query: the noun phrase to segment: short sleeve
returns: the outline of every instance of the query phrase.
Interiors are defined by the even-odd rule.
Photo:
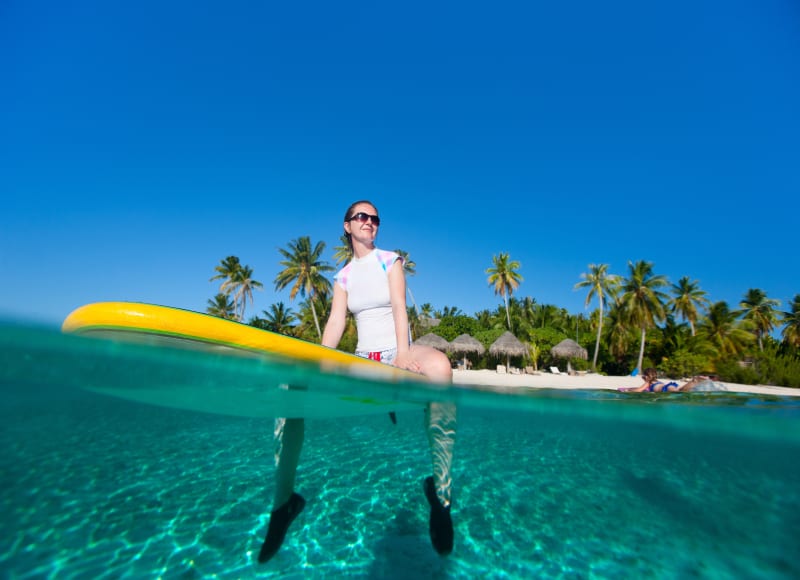
[[[392,265],[399,260],[402,264],[403,259],[398,253],[387,251],[380,251],[378,257],[380,263],[382,264],[384,271],[388,272]]]

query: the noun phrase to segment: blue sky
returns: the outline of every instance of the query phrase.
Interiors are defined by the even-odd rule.
[[[629,261],[646,260],[673,282],[685,275],[697,280],[710,297],[736,306],[748,288],[760,288],[784,303],[800,291],[797,233],[800,178],[800,6],[793,0],[694,2],[404,2],[139,2],[5,0],[0,7],[0,189],[0,316],[57,325],[76,306],[102,300],[135,300],[204,311],[218,284],[208,282],[221,258],[236,254],[265,286],[247,312],[255,315],[277,301],[299,308],[273,289],[282,247],[301,235],[325,242],[331,263],[345,209],[355,199],[372,199],[383,217],[380,247],[409,251],[418,271],[409,282],[417,302],[459,307],[468,314],[500,304],[484,273],[500,251],[520,262],[523,282],[516,294],[583,313],[585,292],[572,289],[591,263],[608,263],[611,273],[626,275]]]

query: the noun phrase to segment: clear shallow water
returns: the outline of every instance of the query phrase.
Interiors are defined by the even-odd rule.
[[[1,326],[0,474],[2,478],[0,576],[12,578],[169,578],[328,577],[334,575],[383,578],[602,578],[607,577],[800,578],[800,406],[798,399],[724,394],[706,395],[634,396],[608,392],[540,391],[514,396],[455,389],[435,396],[452,398],[459,403],[459,426],[454,466],[455,552],[447,559],[438,558],[430,546],[421,481],[431,470],[420,410],[401,411],[394,426],[385,415],[308,420],[297,488],[309,501],[278,555],[267,566],[253,563],[265,532],[272,495],[272,421],[265,418],[212,414],[135,403],[81,389],[114,380],[127,384],[251,384],[307,379],[332,392],[342,389],[421,401],[432,395],[418,385],[383,386],[352,378],[323,376],[306,367],[75,339],[33,328]]]

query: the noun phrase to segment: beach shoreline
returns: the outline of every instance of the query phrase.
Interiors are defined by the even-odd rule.
[[[539,374],[524,374],[504,373],[486,369],[487,370],[453,370],[453,384],[466,386],[477,385],[510,388],[590,389],[615,390],[621,387],[629,388],[641,386],[643,382],[641,376],[609,376],[592,373],[570,375],[566,374],[554,374],[547,371],[539,371]],[[720,381],[726,388],[728,392],[735,392],[800,397],[800,389],[762,385],[745,385]],[[679,377],[678,379],[660,379],[665,381],[674,380],[681,385],[687,380]]]

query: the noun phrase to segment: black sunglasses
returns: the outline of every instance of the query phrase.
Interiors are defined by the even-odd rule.
[[[376,215],[371,215],[364,212],[359,212],[349,217],[348,221],[356,220],[360,223],[365,223],[369,220],[373,225],[378,226],[380,225],[380,217]]]

